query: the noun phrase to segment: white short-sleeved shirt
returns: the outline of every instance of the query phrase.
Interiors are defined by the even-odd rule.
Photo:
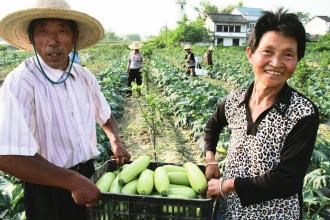
[[[96,145],[96,122],[102,126],[110,117],[111,109],[102,93],[94,75],[87,69],[77,64],[73,64],[70,77],[63,83],[59,84],[53,84],[44,77],[36,63],[36,58],[32,57],[27,59],[7,76],[0,90],[0,155],[22,155],[31,156],[38,153],[52,163],[58,166],[68,168],[97,156],[99,152]],[[43,60],[39,57],[42,66],[48,77],[54,81],[56,81],[63,75],[64,71],[52,68],[45,64]]]
[[[130,68],[133,69],[140,69],[142,68],[143,58],[142,54],[140,53],[135,54],[134,50],[133,52],[132,50],[129,55],[128,59],[130,62]]]

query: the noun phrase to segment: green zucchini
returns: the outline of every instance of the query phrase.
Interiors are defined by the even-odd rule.
[[[154,182],[156,190],[161,194],[161,195],[166,196],[168,191],[169,185],[170,184],[168,176],[166,170],[162,167],[157,167],[154,172]]]
[[[153,189],[154,185],[154,171],[150,170],[151,169],[147,169],[143,171],[142,172],[138,180],[137,189],[138,193],[142,195],[150,195]]]
[[[122,189],[121,193],[124,194],[137,194],[137,187],[138,179],[135,179],[125,185]]]
[[[173,195],[182,196],[192,199],[192,198],[196,198],[197,194],[196,193],[192,188],[188,187],[180,187],[182,188],[177,187],[175,188],[169,188],[168,193],[168,195]]]
[[[150,162],[150,157],[145,155],[139,157],[138,158],[123,169],[119,175],[119,183],[124,184],[129,182],[136,178],[141,172],[147,168]]]
[[[185,172],[185,169],[183,167],[175,165],[168,164],[161,167],[163,167],[168,172]]]
[[[123,185],[118,182],[119,178],[119,176],[116,176],[116,177],[111,186],[109,192],[112,193],[121,193],[123,186]]]
[[[167,172],[169,179],[170,183],[172,184],[185,185],[190,186],[190,183],[188,178],[186,172]]]
[[[203,193],[207,188],[207,180],[204,174],[198,166],[191,162],[187,162],[182,166],[185,168],[191,187],[199,194]]]
[[[100,190],[102,193],[107,192],[108,192],[111,186],[111,185],[115,178],[116,177],[114,173],[112,172],[107,172],[105,173],[97,180],[96,185]]]

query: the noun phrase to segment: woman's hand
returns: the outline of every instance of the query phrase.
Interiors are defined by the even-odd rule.
[[[216,198],[220,196],[220,183],[219,179],[212,179],[208,182],[207,197],[210,198]]]
[[[227,179],[222,180],[222,178],[220,179],[211,179],[208,183],[207,197],[210,198],[216,198],[220,196],[225,196],[227,195],[231,192],[235,190],[234,184],[235,178]]]
[[[213,178],[217,178],[216,179],[220,178],[220,171],[218,165],[218,164],[215,159],[215,154],[211,151],[207,151],[205,154],[205,158],[206,168],[205,175],[208,181],[209,180]]]
[[[217,178],[216,179],[220,178],[220,171],[217,163],[213,164],[207,164],[206,167],[205,175],[208,181],[209,180],[213,178]]]

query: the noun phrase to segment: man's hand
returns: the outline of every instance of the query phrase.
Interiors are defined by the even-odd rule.
[[[83,176],[78,173],[76,173],[73,178],[72,182],[71,191],[72,199],[73,197],[75,203],[79,205],[84,205],[87,207],[91,207],[96,205],[98,200],[100,199],[101,193],[99,189],[90,180]]]
[[[109,139],[111,144],[111,148],[115,158],[116,158],[118,164],[120,165],[124,163],[124,159],[129,160],[131,156],[128,152],[126,148],[122,142],[119,136],[119,134],[114,117],[111,113],[110,119],[107,120],[107,121],[102,127]]]
[[[123,164],[125,159],[128,160],[130,160],[131,156],[124,145],[121,143],[111,142],[111,146],[114,157],[117,161],[118,166]]]

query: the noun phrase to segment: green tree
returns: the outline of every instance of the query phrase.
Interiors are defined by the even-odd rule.
[[[235,4],[230,4],[226,6],[227,7],[221,9],[220,12],[221,13],[227,14],[231,14],[234,9],[238,7],[243,7],[243,2],[242,0],[237,3]]]
[[[141,36],[138,34],[129,34],[125,35],[125,38],[130,41],[140,41],[141,40]]]
[[[187,17],[185,17],[180,21],[178,23],[178,27],[174,30],[172,34],[171,33],[173,43],[182,42],[189,42],[193,43],[198,42],[205,42],[209,40],[210,38],[208,32],[208,31],[205,27],[205,22],[204,18],[199,17],[194,21],[190,22]]]
[[[304,12],[298,11],[300,12],[296,12],[296,14],[301,22],[304,24],[308,21],[310,20],[310,13],[306,12]]]
[[[200,4],[201,11],[205,14],[206,13],[217,13],[219,12],[219,8],[216,6],[211,4],[209,1],[205,0],[206,1],[201,1]]]
[[[112,42],[121,40],[121,38],[116,35],[115,32],[113,32],[110,30],[106,32],[104,37],[102,41],[105,42]]]
[[[159,35],[150,39],[149,39],[148,43],[154,47],[163,48],[167,45],[175,45],[181,42],[188,42],[192,43],[199,42],[206,42],[210,41],[210,36],[209,32],[205,26],[205,18],[199,17],[194,21],[190,21],[185,15],[181,20],[177,22],[178,26],[174,29],[169,29],[166,27],[162,28]]]

